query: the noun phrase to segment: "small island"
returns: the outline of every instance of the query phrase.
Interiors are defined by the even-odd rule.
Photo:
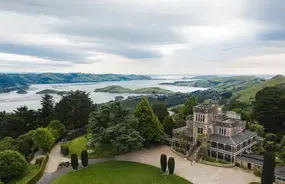
[[[174,92],[170,90],[164,89],[157,87],[153,87],[143,88],[132,90],[134,89],[127,88],[117,85],[111,85],[113,86],[108,86],[103,88],[99,88],[95,89],[95,92],[101,92],[118,93],[126,93],[143,94],[170,94],[174,93]]]
[[[56,94],[61,95],[69,93],[66,91],[59,91],[51,89],[47,89],[40,91],[35,94]]]
[[[17,92],[17,94],[27,94],[28,92],[24,89],[19,89]]]

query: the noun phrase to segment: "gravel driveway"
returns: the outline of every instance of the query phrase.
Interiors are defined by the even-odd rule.
[[[162,146],[160,147],[154,148],[147,150],[143,150],[123,155],[117,156],[117,160],[131,161],[136,162],[148,164],[160,167],[160,156],[163,152],[169,157],[174,157],[176,162],[175,167],[175,174],[180,176],[196,184],[247,184],[254,181],[260,181],[260,178],[256,177],[251,171],[244,170],[240,168],[236,167],[230,168],[226,168],[216,167],[198,163],[194,163],[191,165],[190,161],[186,160],[183,158],[177,155],[171,151],[170,147],[166,146]]]

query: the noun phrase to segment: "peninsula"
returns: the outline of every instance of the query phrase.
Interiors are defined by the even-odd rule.
[[[153,87],[143,88],[132,90],[134,89],[127,88],[117,85],[113,85],[102,88],[99,88],[95,89],[95,92],[101,92],[118,93],[126,93],[143,94],[170,94],[174,93],[174,92],[170,90],[164,89],[157,87]]]

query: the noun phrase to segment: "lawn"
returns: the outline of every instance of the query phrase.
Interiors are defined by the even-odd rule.
[[[27,169],[23,174],[12,180],[7,183],[10,184],[26,184],[28,180],[29,181],[39,170],[40,166],[38,165],[29,164]]]
[[[70,154],[72,153],[76,153],[79,157],[81,153],[81,151],[86,149],[86,146],[90,137],[90,135],[84,136],[86,135],[79,137],[69,142],[68,143],[69,150]],[[89,154],[89,158],[95,158],[106,157],[115,155],[116,150],[109,145],[98,145],[93,148],[94,152]]]
[[[90,184],[88,183],[97,184],[157,184],[192,184],[184,179],[180,177],[173,175],[164,174],[160,172],[160,169],[153,166],[137,163],[132,162],[110,161],[111,162],[97,163],[99,164],[90,165],[87,169],[83,169],[78,171],[72,171],[58,178],[51,183],[54,184]]]
[[[88,141],[86,137],[87,136],[83,136],[79,137],[73,140],[68,143],[69,151],[71,153],[75,153],[79,155],[81,154],[81,151],[86,149],[86,144],[87,146]]]

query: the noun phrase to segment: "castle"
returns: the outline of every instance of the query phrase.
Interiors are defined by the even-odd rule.
[[[245,152],[251,152],[251,147],[257,143],[257,133],[245,130],[246,122],[241,120],[241,115],[233,111],[223,112],[219,109],[217,105],[212,104],[210,105],[198,105],[193,108],[193,115],[187,116],[187,125],[183,127],[173,130],[172,147],[175,147],[179,142],[179,136],[182,132],[186,134],[188,138],[187,149],[189,154],[193,153],[193,148],[197,147],[197,138],[199,134],[203,134],[207,138],[208,144],[208,156],[210,157],[228,162],[235,163],[236,157],[240,155]]]

